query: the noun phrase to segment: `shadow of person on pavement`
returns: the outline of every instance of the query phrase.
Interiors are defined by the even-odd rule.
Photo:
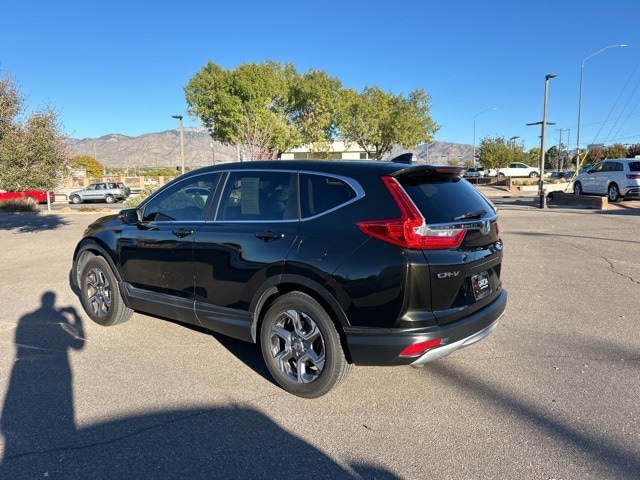
[[[72,436],[75,432],[72,376],[68,354],[70,349],[82,349],[84,345],[84,336],[81,318],[73,307],[55,308],[56,295],[49,290],[42,295],[40,308],[19,318],[15,336],[16,354],[0,421],[0,431],[5,437],[4,459],[18,452],[23,452],[41,444],[43,439],[62,436]]]
[[[4,437],[4,452],[0,452],[0,478],[18,480],[48,477],[69,480],[119,480],[126,478],[253,479],[284,477],[291,479],[321,478],[398,480],[397,476],[384,466],[362,461],[347,461],[342,465],[310,443],[283,429],[261,411],[242,405],[190,407],[134,413],[79,427],[74,417],[73,378],[68,351],[84,349],[85,343],[82,321],[73,307],[56,308],[56,295],[49,291],[42,295],[41,307],[21,317],[15,335],[16,355],[0,420],[0,432]],[[308,422],[314,423],[314,413],[310,410]]]

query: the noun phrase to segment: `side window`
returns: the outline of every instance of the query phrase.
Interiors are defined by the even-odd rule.
[[[148,202],[144,207],[143,220],[148,221],[192,221],[201,220],[208,201],[212,198],[219,173],[214,175],[203,175],[176,183]]]
[[[302,219],[320,214],[335,208],[355,198],[357,195],[351,186],[343,180],[338,178],[323,175],[305,174],[300,174],[300,202]]]
[[[624,171],[624,168],[622,163],[620,162],[615,162],[615,171]]]
[[[605,164],[603,161],[602,163],[598,163],[593,169],[594,172],[599,172],[604,171],[604,168]]]
[[[269,171],[234,171],[230,173],[221,197],[217,220],[250,221],[291,219],[297,217],[297,202],[292,192],[292,180],[293,176],[291,172]]]

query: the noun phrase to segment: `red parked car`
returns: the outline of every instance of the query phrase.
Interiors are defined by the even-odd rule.
[[[10,191],[0,189],[0,202],[12,200],[29,200],[33,201],[37,203],[47,203],[47,192],[40,190]],[[55,192],[49,192],[50,201],[55,202]]]

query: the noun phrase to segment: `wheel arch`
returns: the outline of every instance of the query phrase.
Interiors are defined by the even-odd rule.
[[[97,239],[84,239],[77,247],[74,253],[73,260],[73,266],[71,274],[74,287],[78,288],[79,282],[79,276],[88,260],[93,257],[100,256],[106,260],[115,276],[119,284],[121,284],[122,280],[116,265],[115,259],[108,253],[110,249],[104,245]]]
[[[255,343],[259,337],[259,332],[265,315],[269,308],[277,298],[287,293],[297,291],[307,294],[321,305],[331,319],[339,336],[342,348],[348,362],[352,362],[343,326],[349,325],[348,318],[344,311],[333,296],[320,284],[305,277],[294,275],[283,275],[278,282],[264,285],[261,294],[255,295],[249,310],[255,314],[251,330],[251,336]]]

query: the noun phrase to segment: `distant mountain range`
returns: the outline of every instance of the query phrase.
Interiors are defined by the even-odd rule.
[[[115,133],[97,138],[68,139],[71,156],[84,155],[93,157],[108,168],[125,167],[130,168],[153,167],[170,167],[180,165],[180,133],[178,129],[161,132],[144,134],[135,138]],[[237,160],[238,154],[234,146],[228,146],[212,141],[205,127],[190,127],[184,129],[184,159],[186,168],[195,168],[216,163],[225,163]],[[430,163],[446,163],[450,160],[464,162],[471,160],[473,155],[473,145],[442,142],[434,142],[428,145],[421,145],[412,150],[395,148],[391,155],[412,151],[415,158]]]

